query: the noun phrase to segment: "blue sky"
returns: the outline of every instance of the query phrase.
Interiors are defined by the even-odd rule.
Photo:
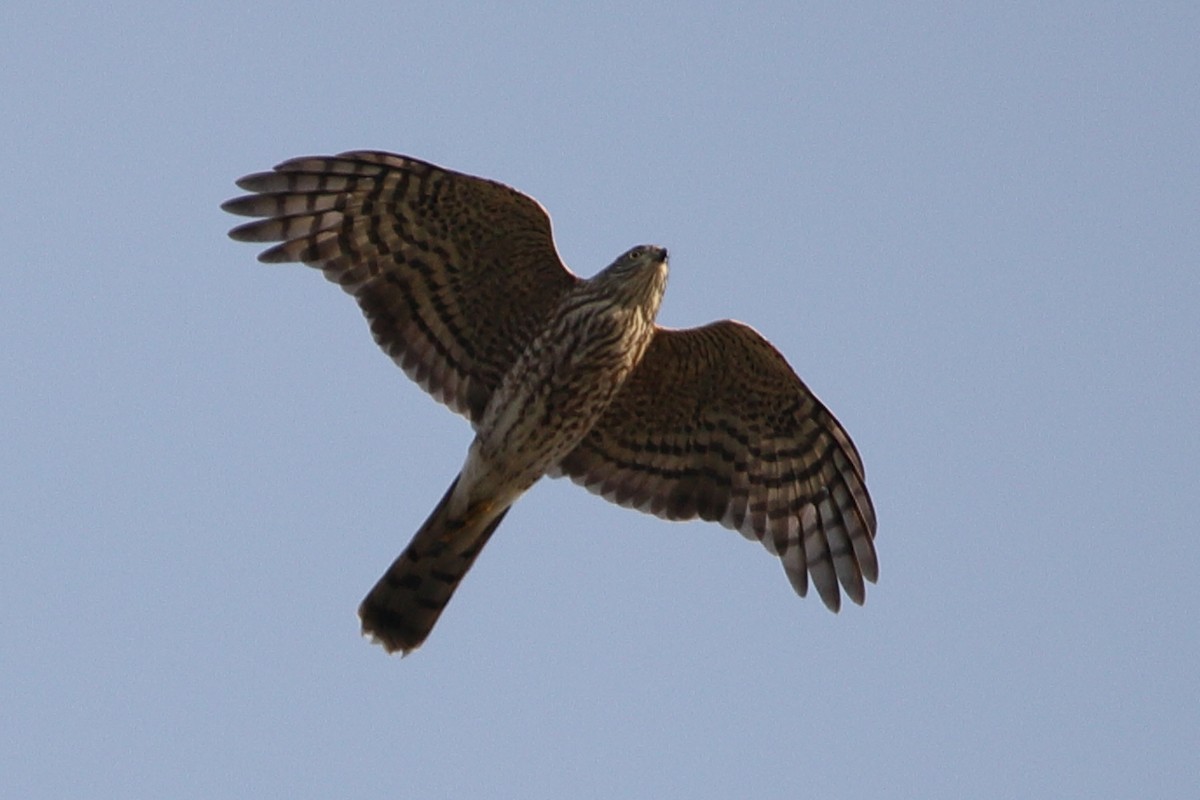
[[[17,4],[0,12],[0,131],[7,155],[0,224],[8,273],[0,300],[0,710],[0,795],[25,798],[96,797],[1194,797],[1200,722],[1197,492],[1200,475],[1200,147],[1200,12],[1193,3],[828,4],[301,4]],[[504,181],[537,197],[552,213],[559,251],[576,272],[590,275],[635,242],[669,246],[673,273],[659,321],[681,327],[733,316],[767,334],[846,426],[861,450],[878,512],[881,579],[864,605],[831,616],[815,598],[795,598],[777,561],[733,532],[705,523],[672,524],[615,507],[564,481],[544,481],[514,508],[424,647],[403,661],[358,638],[356,604],[441,496],[469,445],[469,426],[425,396],[375,348],[354,303],[310,269],[256,264],[255,249],[226,239],[234,178],[293,156],[366,147],[393,150]]]

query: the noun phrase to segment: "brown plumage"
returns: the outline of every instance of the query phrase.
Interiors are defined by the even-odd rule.
[[[795,591],[804,596],[810,577],[827,607],[838,610],[840,585],[857,604],[865,599],[864,581],[876,581],[875,518],[858,453],[845,431],[768,342],[748,326],[728,320],[689,330],[669,330],[653,324],[667,279],[666,250],[652,246],[635,247],[589,281],[574,276],[556,256],[548,217],[536,201],[508,187],[398,155],[363,151],[336,156],[295,159],[237,182],[252,194],[226,202],[226,211],[263,218],[230,231],[237,241],[280,242],[259,256],[266,262],[300,261],[315,267],[357,299],[380,346],[425,390],[471,420],[476,433],[463,468],[429,518],[359,607],[364,630],[390,650],[407,652],[422,644],[451,595],[513,502],[543,475],[564,475],[613,501],[670,519],[705,518],[738,530],[780,557]]]

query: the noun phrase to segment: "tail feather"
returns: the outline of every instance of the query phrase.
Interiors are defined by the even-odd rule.
[[[359,608],[363,632],[390,652],[409,653],[424,642],[448,602],[480,552],[507,512],[507,507],[498,513],[471,511],[463,518],[455,518],[449,512],[449,503],[458,481],[457,477],[440,502],[406,548],[366,596]]]

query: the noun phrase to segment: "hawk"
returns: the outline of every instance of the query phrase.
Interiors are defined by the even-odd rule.
[[[258,256],[263,263],[300,262],[316,268],[356,299],[379,346],[426,391],[471,421],[475,434],[460,472],[411,542],[367,595],[359,609],[363,631],[390,652],[408,653],[424,642],[450,598],[513,503],[542,476],[565,476],[616,503],[672,520],[705,519],[737,530],[779,557],[792,587],[804,597],[811,581],[827,608],[838,611],[841,590],[858,605],[865,601],[864,581],[877,581],[876,520],[859,454],[847,433],[768,341],[744,323],[727,320],[679,331],[654,324],[669,272],[667,250],[650,244],[632,248],[590,280],[573,275],[556,254],[548,214],[534,199],[504,185],[396,154],[354,150],[337,156],[296,158],[236,181],[248,194],[222,204],[232,214],[261,218],[229,231],[238,242],[278,242]]]

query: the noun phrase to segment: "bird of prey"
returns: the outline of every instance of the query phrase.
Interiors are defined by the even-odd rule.
[[[535,200],[502,184],[452,171],[410,157],[375,151],[352,151],[335,156],[295,158],[236,182],[247,194],[222,204],[232,214],[261,218],[229,231],[238,242],[277,242],[258,257],[263,262],[301,262],[319,270],[356,299],[379,346],[426,391],[470,420],[475,434],[460,472],[411,542],[367,595],[359,609],[363,631],[388,650],[407,654],[424,642],[456,588],[513,503],[543,475],[567,477],[614,502],[671,520],[705,519],[736,529],[780,558],[791,585],[803,597],[811,581],[829,610],[840,609],[840,587],[856,604],[865,601],[864,581],[877,581],[876,516],[865,485],[862,461],[848,434],[769,342],[746,324],[728,320],[679,331],[654,324],[667,279],[667,250],[650,244],[632,248],[590,280],[573,275],[556,254],[548,214]]]

